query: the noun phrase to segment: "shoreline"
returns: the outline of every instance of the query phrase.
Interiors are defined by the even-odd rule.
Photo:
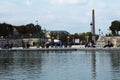
[[[0,49],[0,51],[120,51],[120,48],[23,48],[25,49],[21,48],[15,48],[11,49]]]

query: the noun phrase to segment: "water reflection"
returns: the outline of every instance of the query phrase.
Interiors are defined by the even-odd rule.
[[[111,56],[110,54],[111,59],[112,71],[112,78],[115,80],[120,80],[120,52],[111,52]]]
[[[36,70],[39,74],[40,73],[41,67],[41,60],[40,56],[42,55],[38,55],[36,51],[36,53],[30,52],[11,52],[13,51],[9,52],[5,51],[6,52],[0,52],[0,80],[4,79],[3,80],[9,79],[7,80],[13,79],[17,80],[16,79],[20,80],[19,79],[21,80],[21,78],[24,79],[28,77],[29,76],[33,76],[31,75],[36,74]],[[40,71],[37,71],[38,70]]]
[[[91,53],[92,57],[91,62],[92,60],[91,64],[92,62],[92,73],[93,77],[92,75],[93,79],[94,80],[96,80],[96,55],[95,51],[92,51],[92,55]]]
[[[47,51],[49,52],[43,51],[4,51],[0,51],[0,80],[120,80],[120,52],[115,51],[111,52],[103,51]]]

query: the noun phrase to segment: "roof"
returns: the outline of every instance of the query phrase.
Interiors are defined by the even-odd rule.
[[[52,32],[59,33],[70,34],[70,33],[64,30],[57,30],[55,31],[49,31]]]

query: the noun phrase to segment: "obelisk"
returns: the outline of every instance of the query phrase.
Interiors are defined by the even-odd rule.
[[[96,41],[95,34],[95,11],[96,10],[92,9],[92,40]]]
[[[92,29],[92,34],[95,35],[95,11],[96,10],[92,9],[92,27],[93,31]]]

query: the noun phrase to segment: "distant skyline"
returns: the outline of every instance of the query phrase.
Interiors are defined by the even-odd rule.
[[[0,23],[6,22],[7,23],[14,25],[23,25],[31,23],[37,24],[36,19],[38,22],[38,24],[42,26],[42,29],[51,30],[65,30],[71,33],[80,33],[87,32],[91,31],[91,27],[90,24],[92,20],[92,8],[96,9],[95,10],[95,18],[96,32],[98,35],[99,31],[97,30],[101,29],[101,30],[105,35],[107,32],[107,30],[111,24],[112,21],[116,20],[120,20],[120,9],[119,11],[120,4],[119,6],[120,0],[1,0],[0,3]]]

